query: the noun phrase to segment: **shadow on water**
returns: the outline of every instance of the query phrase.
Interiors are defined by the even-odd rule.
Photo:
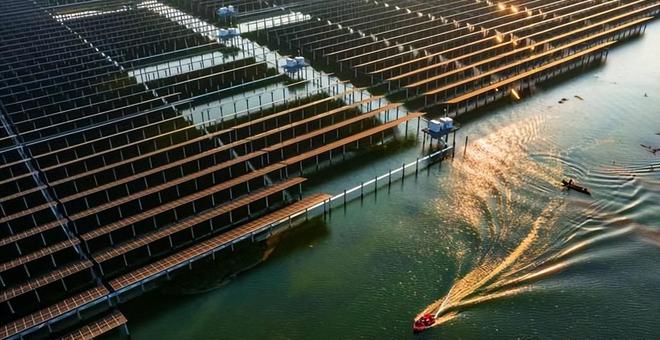
[[[216,253],[216,259],[207,258],[194,263],[191,270],[184,270],[160,287],[124,304],[119,307],[133,322],[139,323],[153,319],[158,319],[160,314],[167,314],[170,309],[193,303],[198,299],[203,299],[214,290],[222,288],[232,283],[235,278],[248,270],[260,265],[265,265],[270,261],[285,258],[291,254],[306,248],[312,243],[322,240],[330,235],[330,230],[322,217],[316,217],[304,222],[289,229],[274,233],[271,237],[264,240],[253,242],[243,242],[236,245],[233,250],[227,248]],[[148,308],[148,313],[143,311]]]

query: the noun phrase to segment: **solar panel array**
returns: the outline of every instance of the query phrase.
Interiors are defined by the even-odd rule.
[[[236,53],[237,48],[220,43],[206,26],[191,21],[171,7],[156,11],[138,1],[38,1],[10,0],[0,3],[1,76],[0,183],[0,234],[1,336],[63,334],[71,331],[69,326],[40,327],[90,306],[109,306],[105,299],[125,286],[109,283],[118,278],[160,274],[149,266],[158,261],[175,264],[196,257],[195,246],[219,236],[210,249],[225,245],[271,225],[274,217],[306,209],[328,197],[317,195],[299,202],[304,172],[313,171],[314,165],[369,142],[380,142],[398,124],[422,115],[399,110],[401,104],[379,105],[379,97],[360,99],[355,103],[344,102],[348,95],[319,92],[312,96],[269,103],[250,115],[237,114],[199,121],[186,111],[210,105],[247,91],[283,91],[291,80],[273,65],[253,54]],[[94,334],[124,319],[108,315],[101,322],[79,330],[78,334]],[[235,229],[251,221],[249,228]]]
[[[456,113],[481,106],[516,88],[524,89],[572,69],[600,62],[613,42],[641,33],[647,21],[658,14],[660,2],[651,0],[510,0],[497,3],[489,0],[430,1],[418,0],[365,1],[273,0],[169,0],[165,2],[121,0],[7,0],[0,2],[0,246],[0,337],[95,336],[127,322],[115,309],[118,293],[170,272],[269,228],[288,215],[304,211],[330,198],[325,193],[302,197],[302,185],[321,163],[333,164],[365,144],[382,143],[398,126],[423,115],[408,109],[445,107]],[[216,39],[216,29],[254,20],[270,27],[243,35],[279,50],[305,54],[315,66],[335,73],[380,95],[370,95],[355,87],[321,86],[328,75],[305,72],[305,80],[283,73],[273,52],[262,49],[242,38],[224,41]],[[59,322],[84,310],[89,324]],[[218,16],[218,7],[233,5],[237,13],[226,17]],[[291,90],[299,84],[316,89],[310,93]],[[293,15],[297,20],[273,20],[272,16]]]
[[[292,52],[300,50],[320,67],[343,74],[355,83],[386,92],[391,99],[405,102],[413,108],[448,108],[455,113],[460,108],[455,105],[471,99],[478,100],[475,96],[467,96],[458,102],[451,100],[492,85],[496,88],[509,89],[511,84],[505,80],[598,45],[636,35],[650,19],[658,14],[658,0],[562,0],[558,1],[536,0],[491,1],[487,0],[466,0],[446,2],[414,0],[372,1],[339,0],[335,1],[309,1],[304,7],[295,9],[312,16],[311,20],[285,25],[255,33],[253,37],[273,48]],[[579,61],[589,64],[601,60],[590,56],[602,55],[602,49],[596,49],[583,56]],[[535,74],[527,74],[525,85],[536,82]]]

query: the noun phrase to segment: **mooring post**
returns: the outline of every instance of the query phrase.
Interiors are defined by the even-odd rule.
[[[121,334],[125,337],[130,337],[130,333],[128,327],[128,326],[125,322],[122,327],[121,326],[122,332],[124,334]]]
[[[418,173],[419,161],[419,157],[416,158],[415,169],[415,175],[417,178]]]
[[[423,138],[422,151],[425,147],[426,137],[426,133],[425,135],[424,133]]]
[[[390,186],[391,188],[391,174],[392,172],[390,168],[388,175],[388,190],[389,188]]]
[[[343,202],[345,208],[346,206],[346,189],[344,189],[343,192]]]
[[[466,155],[467,148],[468,142],[468,137],[470,136],[466,136],[464,148],[464,155],[463,157],[467,156]]]
[[[364,182],[361,182],[361,192],[360,197],[361,195],[361,200],[363,200],[364,192]]]

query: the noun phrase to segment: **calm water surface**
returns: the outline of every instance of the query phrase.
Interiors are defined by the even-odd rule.
[[[197,294],[150,293],[121,308],[130,321],[129,327],[135,339],[390,339],[413,338],[411,322],[420,312],[441,310],[441,324],[416,338],[510,339],[514,338],[603,339],[660,339],[660,157],[645,150],[639,144],[660,146],[660,53],[660,23],[650,25],[644,37],[612,50],[606,65],[554,87],[541,90],[535,96],[464,122],[460,137],[471,136],[466,158],[462,157],[462,144],[455,160],[393,185],[389,193],[384,189],[333,213],[331,218],[302,227],[283,239],[267,261],[232,280],[229,284]],[[419,144],[390,151],[386,156],[369,158],[344,165],[343,175],[325,174],[323,183],[308,185],[306,191],[336,193],[421,155]],[[570,176],[592,188],[593,197],[559,190],[558,181]]]

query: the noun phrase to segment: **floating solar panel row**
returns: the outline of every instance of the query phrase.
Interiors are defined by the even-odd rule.
[[[162,2],[174,6],[211,22],[218,22],[226,25],[234,19],[243,20],[252,20],[278,14],[284,14],[284,12],[305,6],[306,1],[294,0],[271,0],[269,1],[259,0],[167,0]],[[229,17],[220,17],[217,12],[220,7],[234,6],[235,13]]]
[[[132,8],[128,10],[93,16],[84,16],[67,20],[66,24],[88,41],[111,58],[121,64],[129,63],[134,66],[144,62],[153,62],[153,58],[145,58],[171,53],[179,50],[202,46],[210,50],[219,46],[207,36],[201,35],[159,14],[143,8]],[[201,49],[196,49],[195,52],[201,52]],[[141,62],[136,61],[141,58]]]
[[[45,12],[32,3],[12,0],[2,4],[13,12],[0,25],[0,36],[11,42],[15,52],[0,53],[2,122],[18,134],[10,147],[1,150],[0,190],[8,194],[0,199],[0,276],[2,284],[2,335],[12,335],[69,312],[109,293],[96,285],[132,271],[225,232],[299,199],[306,167],[345,153],[367,141],[382,141],[384,134],[406,120],[420,117],[419,113],[406,116],[394,103],[381,108],[374,97],[348,106],[340,100],[343,95],[289,103],[249,116],[234,116],[215,125],[194,126],[177,111],[181,99],[243,88],[248,84],[280,81],[282,77],[264,63],[246,58],[139,84],[121,67],[152,56],[176,58],[179,52],[207,39],[148,9],[127,5],[114,12],[89,12],[97,3],[59,3]],[[180,36],[191,44],[166,45],[170,38]]]
[[[488,84],[526,71],[540,64],[549,62],[598,43],[618,39],[638,31],[643,22],[630,26],[621,26],[642,18],[657,15],[658,1],[549,1],[545,0],[511,1],[501,3],[465,1],[448,3],[425,2],[406,5],[406,1],[390,1],[386,3],[341,1],[309,4],[303,11],[317,19],[268,29],[251,35],[272,47],[292,51],[300,50],[321,66],[340,73],[361,85],[380,85],[395,100],[405,100],[414,107],[440,104],[473,89],[462,86],[461,82],[485,73],[478,83]],[[533,55],[536,62],[521,63]],[[620,30],[609,31],[618,26]]]
[[[96,77],[107,72],[110,64],[99,58],[76,53],[90,51],[88,47],[70,38],[71,34],[55,21],[31,3],[22,1],[7,1],[0,5],[0,28],[3,50],[0,54],[0,70],[2,77],[0,100],[5,131],[17,134],[12,148],[0,151],[2,161],[1,168],[0,190],[3,194],[0,200],[0,251],[1,323],[7,323],[21,318],[95,286],[91,270],[91,263],[81,256],[78,247],[80,242],[67,233],[64,220],[57,213],[57,203],[51,200],[39,172],[29,157],[29,150],[21,143],[31,138],[20,124],[28,118],[19,116],[23,109],[40,105],[38,98],[57,94],[65,89],[64,83],[80,84],[79,80],[86,76]],[[86,63],[94,65],[88,73],[75,63]]]
[[[94,339],[113,330],[114,329],[126,324],[127,320],[121,312],[116,310],[107,314],[80,328],[73,331],[60,339],[66,340],[77,340]]]
[[[176,75],[147,82],[147,86],[162,96],[176,94],[180,94],[179,98],[187,98],[198,97],[195,101],[208,101],[216,98],[212,96],[201,96],[205,94],[220,94],[217,96],[227,96],[232,92],[244,92],[251,88],[264,86],[268,84],[284,81],[284,77],[264,62],[257,62],[253,56],[231,62]]]

